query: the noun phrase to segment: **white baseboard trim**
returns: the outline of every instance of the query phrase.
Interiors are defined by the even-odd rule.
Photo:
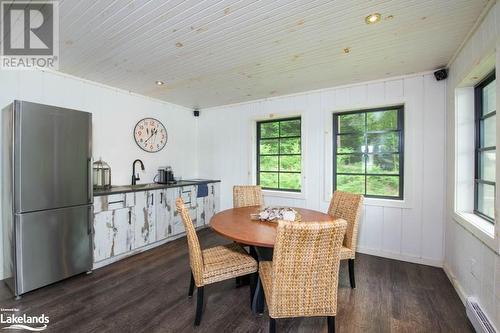
[[[434,259],[417,257],[405,254],[387,251],[365,247],[359,247],[358,245],[357,252],[370,255],[376,256],[403,261],[419,264],[442,268],[443,266],[443,261]]]
[[[445,262],[443,266],[443,269],[448,278],[456,291],[459,297],[464,305],[465,306],[468,295],[467,295],[462,287],[459,282],[454,275],[451,269],[446,262]]]

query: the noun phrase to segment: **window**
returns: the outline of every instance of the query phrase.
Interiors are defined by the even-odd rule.
[[[493,223],[494,221],[495,184],[496,163],[496,86],[495,73],[493,72],[488,77],[475,87],[475,152],[475,175],[474,198],[474,213]]]
[[[301,117],[257,122],[257,184],[261,185],[263,189],[268,189],[299,192],[301,189]]]
[[[333,124],[334,134],[333,171],[334,189],[355,193],[363,194],[367,197],[399,199],[403,199],[403,141],[404,137],[403,128],[403,106],[390,107],[334,114]]]

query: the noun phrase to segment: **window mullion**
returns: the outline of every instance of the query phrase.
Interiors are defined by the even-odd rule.
[[[365,125],[364,127],[365,131],[364,135],[365,145],[364,154],[365,152],[364,159],[364,167],[365,165],[364,172],[364,193],[366,196],[367,192],[367,166],[368,154],[367,156],[368,151],[368,147],[367,130],[368,130],[367,125],[367,113],[364,114],[365,121]]]

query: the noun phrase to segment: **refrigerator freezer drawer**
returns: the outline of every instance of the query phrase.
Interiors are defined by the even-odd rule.
[[[15,215],[16,241],[15,249],[17,265],[16,274],[16,294],[19,295],[79,273],[91,270],[92,261],[91,238],[92,205],[87,205],[21,214]]]

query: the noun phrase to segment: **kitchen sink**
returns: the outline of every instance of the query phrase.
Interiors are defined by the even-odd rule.
[[[148,184],[141,184],[131,185],[131,187],[136,188],[143,188],[156,187],[159,185],[155,183],[150,183]]]

